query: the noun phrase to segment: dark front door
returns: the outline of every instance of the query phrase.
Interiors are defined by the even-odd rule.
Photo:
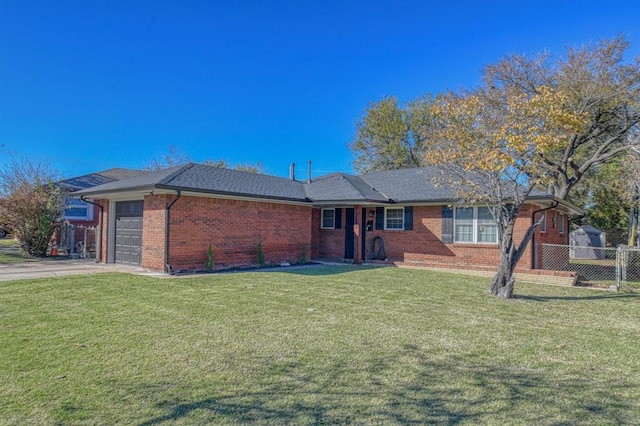
[[[354,208],[346,208],[345,234],[345,250],[344,259],[354,259],[354,220],[355,216],[354,212]]]
[[[115,252],[115,262],[136,265],[141,265],[142,240],[143,208],[144,201],[138,201],[116,202],[116,209]]]

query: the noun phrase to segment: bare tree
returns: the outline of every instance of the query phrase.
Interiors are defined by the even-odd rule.
[[[148,164],[144,168],[145,170],[154,171],[160,170],[186,164],[192,161],[188,155],[180,150],[176,145],[169,145],[166,153],[164,153],[157,157],[152,158]]]
[[[156,171],[189,163],[194,161],[189,156],[174,145],[169,145],[166,153],[151,159],[149,163],[144,167],[145,170]],[[254,163],[240,163],[233,165],[228,161],[220,159],[215,160],[211,159],[206,159],[198,163],[220,168],[231,169],[254,173],[265,173],[266,171],[262,162]]]
[[[62,189],[56,185],[56,174],[50,165],[41,162],[13,159],[3,165],[0,171],[0,215],[14,233],[16,238],[26,253],[35,256],[41,256],[45,255],[55,228],[56,220],[61,217],[64,211],[64,195]]]

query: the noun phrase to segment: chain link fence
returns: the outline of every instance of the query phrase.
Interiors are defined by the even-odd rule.
[[[74,225],[66,221],[60,225],[58,230],[59,240],[58,250],[71,258],[77,258],[96,259],[96,251],[97,231],[96,227],[87,227],[80,225]]]
[[[640,289],[640,248],[621,246],[617,248],[589,247],[550,244],[538,244],[536,252],[537,256],[537,267],[541,269],[560,271],[572,271],[578,273],[578,281],[579,285],[610,288],[614,287],[628,289],[633,288]]]
[[[640,289],[640,248],[638,247],[619,246],[617,254],[617,287],[625,290],[636,289],[636,290]]]

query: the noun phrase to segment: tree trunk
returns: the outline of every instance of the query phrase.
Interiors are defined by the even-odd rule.
[[[503,298],[512,298],[515,281],[513,274],[515,266],[512,261],[513,257],[513,241],[511,237],[509,242],[505,242],[503,237],[503,244],[501,244],[500,262],[498,267],[498,271],[494,277],[491,285],[489,291],[492,295]]]
[[[503,298],[513,298],[513,294],[515,279],[513,276],[515,268],[523,254],[536,229],[541,223],[544,217],[543,215],[532,225],[528,229],[516,250],[513,238],[513,232],[517,215],[517,211],[508,219],[501,236],[500,247],[500,260],[497,272],[489,289],[489,293],[495,296]]]

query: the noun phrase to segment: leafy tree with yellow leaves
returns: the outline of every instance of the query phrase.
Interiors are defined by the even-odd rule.
[[[541,95],[541,90],[550,90],[563,96],[562,103],[551,103],[548,107],[557,109],[556,114],[567,114],[567,118],[578,117],[584,121],[584,125],[565,129],[561,143],[549,150],[541,150],[542,166],[551,178],[548,183],[548,190],[560,199],[570,199],[572,189],[598,165],[610,161],[632,150],[640,148],[640,139],[638,129],[640,122],[640,58],[625,63],[624,54],[630,44],[622,35],[613,39],[603,40],[594,45],[567,49],[565,57],[553,58],[546,54],[528,58],[523,55],[513,55],[486,67],[484,78],[488,93],[498,102],[504,102],[504,94],[523,96],[529,98]]]
[[[605,164],[616,161],[633,150],[640,151],[640,59],[626,63],[622,57],[630,44],[623,36],[592,45],[568,49],[563,57],[557,58],[544,54],[529,58],[523,55],[511,55],[485,68],[483,86],[466,94],[450,92],[437,97],[402,105],[393,97],[371,104],[359,122],[352,149],[356,157],[354,164],[358,172],[438,164],[449,169],[453,184],[458,187],[460,204],[482,203],[489,206],[499,226],[501,258],[499,270],[491,286],[490,293],[509,298],[513,293],[513,272],[538,224],[532,226],[517,246],[513,239],[513,227],[520,208],[533,189],[545,189],[560,199],[569,199],[579,183],[598,174]],[[589,205],[591,192],[578,205]]]
[[[446,169],[449,181],[445,184],[455,187],[460,205],[483,204],[489,208],[497,223],[499,236],[500,264],[490,288],[491,294],[506,298],[513,297],[514,280],[513,273],[537,225],[531,227],[517,246],[513,237],[515,221],[521,208],[532,190],[549,184],[550,175],[546,171],[545,158],[548,153],[562,148],[567,132],[579,132],[587,124],[584,114],[573,113],[564,108],[568,97],[566,93],[550,87],[540,86],[534,94],[526,94],[506,88],[497,96],[498,88],[492,88],[491,92],[481,88],[465,94],[449,93],[441,96],[431,111],[437,119],[437,126],[431,129],[431,144],[426,161]]]

